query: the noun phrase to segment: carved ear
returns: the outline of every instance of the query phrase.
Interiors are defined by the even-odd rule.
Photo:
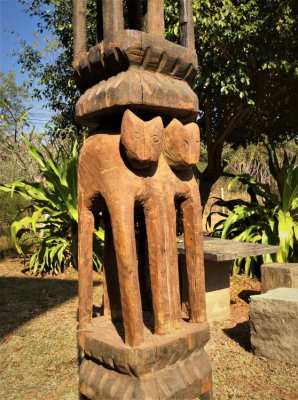
[[[155,118],[149,121],[151,126],[154,130],[154,131],[161,132],[162,132],[164,128],[162,118],[160,117],[155,117]]]
[[[137,124],[142,123],[144,122],[131,111],[128,109],[124,112],[121,124],[121,133],[122,133],[128,130],[126,129],[131,129],[131,127],[136,125]]]
[[[173,132],[176,134],[180,133],[178,132],[185,128],[184,127],[182,123],[177,119],[173,119],[170,123],[166,128],[166,132]]]
[[[184,130],[185,128],[189,134],[190,133],[195,136],[197,136],[200,140],[200,131],[199,127],[196,123],[192,122],[193,123],[190,123],[184,126]]]

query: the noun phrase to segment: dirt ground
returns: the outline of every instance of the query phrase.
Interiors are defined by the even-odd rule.
[[[0,400],[77,400],[78,370],[76,338],[77,314],[77,275],[75,271],[68,272],[59,277],[36,278],[22,273],[22,266],[18,260],[8,260],[0,264]],[[231,321],[211,326],[211,338],[206,348],[212,362],[213,368],[214,400],[232,399],[259,400],[298,400],[298,367],[264,359],[254,356],[250,350],[248,316],[248,307],[249,295],[258,293],[260,288],[257,281],[239,277],[231,281]],[[97,276],[95,286],[95,297],[99,303],[101,287]]]

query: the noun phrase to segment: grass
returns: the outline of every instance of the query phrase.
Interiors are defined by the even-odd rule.
[[[260,293],[260,282],[243,276],[239,276],[231,278],[231,321],[211,326],[211,338],[206,347],[206,349],[212,362],[213,370],[213,387],[215,400],[298,400],[298,366],[294,366],[283,362],[271,360],[256,356],[251,353],[248,317],[249,301],[249,295]]]
[[[69,271],[58,277],[35,278],[21,273],[22,264],[15,260],[8,260],[0,263],[0,383],[0,399],[11,400],[78,400],[78,370],[76,333],[77,323],[77,272]],[[231,300],[232,320],[224,324],[217,324],[211,327],[211,339],[206,347],[213,364],[214,400],[242,399],[247,400],[298,400],[298,368],[287,364],[255,357],[250,351],[247,318],[248,305],[247,301],[248,295],[259,291],[259,282],[245,278],[232,278]],[[97,284],[95,291],[95,303],[100,304],[101,286]]]
[[[22,265],[17,262],[10,261],[0,263],[0,382],[0,399],[13,400],[71,400],[78,399],[77,387],[78,386],[77,342],[76,338],[77,318],[77,275],[75,271],[68,272],[59,277],[37,278],[24,275],[21,271]],[[97,297],[99,302],[99,292]]]

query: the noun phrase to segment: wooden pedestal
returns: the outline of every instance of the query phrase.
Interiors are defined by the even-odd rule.
[[[144,343],[137,347],[133,348],[124,344],[122,336],[123,334],[121,325],[115,325],[109,320],[102,316],[93,320],[85,334],[85,355],[80,368],[80,393],[86,398],[91,400],[108,399],[135,400],[198,399],[212,399],[211,389],[212,385],[211,366],[207,355],[204,350],[204,346],[209,338],[208,324],[193,324],[181,320],[181,328],[168,335],[159,336],[151,333],[150,329],[146,327],[146,335]],[[150,320],[146,325],[150,327]]]

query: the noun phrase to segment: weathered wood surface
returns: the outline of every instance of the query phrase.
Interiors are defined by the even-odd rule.
[[[172,399],[197,399],[201,395],[205,395],[204,399],[211,398],[211,365],[203,348],[209,338],[209,331],[208,324],[192,324],[182,321],[180,330],[162,336],[151,334],[152,322],[149,318],[146,322],[144,343],[138,347],[132,348],[124,344],[121,324],[116,326],[109,319],[102,317],[95,318],[90,325],[88,334],[86,338],[85,351],[87,358],[83,362],[80,368],[80,391],[89,398],[93,400],[102,399],[136,399],[140,400],[147,399],[161,400]]]
[[[87,45],[86,44],[86,0],[73,0],[73,25],[74,47],[74,60],[77,60],[82,54],[86,52]]]
[[[75,78],[80,89],[83,92],[88,88],[101,81],[109,78],[120,72],[126,71],[128,67],[133,65],[140,66],[145,70],[154,71],[179,79],[183,79],[191,85],[196,77],[198,66],[197,55],[192,46],[185,47],[165,40],[163,36],[136,30],[116,30],[105,36],[105,39],[86,50],[83,40],[76,41],[75,55],[73,65],[75,72]],[[82,29],[82,27],[74,29],[77,38],[82,37],[77,35]]]
[[[134,65],[140,66],[144,69],[152,71],[156,71],[174,78],[183,79],[191,85],[196,75],[198,66],[196,53],[190,51],[189,49],[167,41],[158,37],[157,38],[153,35],[137,31],[123,31],[122,35],[113,41],[104,41],[90,48],[88,52],[84,52],[78,53],[73,63],[76,73],[76,80],[83,92],[87,88],[118,73],[126,70],[129,66]]]
[[[266,254],[274,254],[278,251],[278,246],[255,244],[217,238],[208,237],[204,236],[203,241],[204,260],[217,261],[219,262],[224,261],[230,261],[234,260],[239,257],[258,256]],[[177,247],[180,254],[184,254],[185,253],[183,241],[178,241]]]
[[[193,172],[192,167],[199,160],[199,127],[193,123],[185,125],[175,119],[165,130],[160,116],[145,122],[127,109],[122,120],[121,134],[100,133],[92,136],[86,140],[80,154],[78,177],[80,228],[79,232],[80,316],[81,343],[84,343],[84,330],[91,317],[90,275],[92,270],[92,256],[90,244],[94,223],[90,217],[101,211],[110,218],[116,259],[126,343],[135,346],[141,344],[144,338],[140,287],[138,275],[134,218],[134,209],[138,204],[144,211],[147,233],[150,277],[155,326],[155,332],[161,334],[179,328],[181,319],[181,305],[179,289],[178,262],[176,244],[176,222],[175,199],[179,197],[180,205],[184,212],[184,222],[187,251],[186,261],[189,286],[190,317],[192,322],[202,322],[206,321],[205,304],[205,290],[202,245],[201,211],[198,188]],[[118,301],[107,289],[109,309],[114,310],[113,303]],[[109,283],[110,268],[105,268],[105,274]]]
[[[85,353],[90,357],[94,359],[100,360],[102,364],[115,369],[119,372],[138,377],[153,371],[157,371],[175,363],[180,360],[189,356],[199,348],[203,347],[209,339],[209,327],[207,323],[199,324],[190,324],[182,320],[180,329],[164,335],[157,335],[152,333],[154,328],[151,313],[145,313],[144,342],[136,347],[132,348],[124,343],[124,335],[122,323],[113,323],[110,319],[103,317],[94,318],[88,328],[88,335],[86,336]]]
[[[84,359],[80,368],[80,393],[90,400],[178,400],[212,400],[212,375],[210,362],[206,353],[203,348],[199,348],[190,356],[185,358],[174,364],[157,371],[151,372],[139,378],[121,373],[114,369],[108,368],[92,359]]]
[[[130,67],[131,68],[95,85],[89,89],[81,96],[76,105],[76,120],[83,125],[95,128],[99,126],[102,120],[113,117],[121,116],[128,106],[135,112],[144,113],[148,112],[153,113],[158,110],[158,115],[186,119],[186,122],[195,120],[198,110],[198,101],[197,97],[188,84],[182,80],[177,80],[174,85],[172,77],[156,72],[151,72]],[[172,102],[168,99],[176,99]]]
[[[212,399],[211,365],[203,348],[209,336],[206,320],[205,287],[200,196],[192,167],[199,161],[200,147],[199,129],[195,122],[198,110],[198,99],[191,87],[196,75],[198,64],[195,50],[192,8],[192,0],[180,0],[181,44],[168,42],[164,36],[164,0],[128,0],[125,19],[123,13],[123,0],[101,0],[97,2],[97,35],[100,42],[88,49],[86,43],[86,0],[74,0],[74,17],[75,53],[73,65],[78,86],[82,94],[76,105],[76,118],[79,123],[92,129],[92,136],[85,141],[81,150],[78,169],[79,255],[79,344],[85,355],[80,370],[80,392],[90,400],[167,399]],[[104,257],[104,289],[103,318],[93,318],[92,279],[92,248],[93,230],[104,219],[106,235]],[[182,313],[178,259],[176,243],[176,212],[179,207],[182,212],[185,235],[188,318]],[[148,287],[151,295],[146,297]]]
[[[184,46],[189,48],[195,51],[194,27],[193,18],[192,4],[192,0],[180,0],[180,19],[181,35],[181,39],[180,43]]]

